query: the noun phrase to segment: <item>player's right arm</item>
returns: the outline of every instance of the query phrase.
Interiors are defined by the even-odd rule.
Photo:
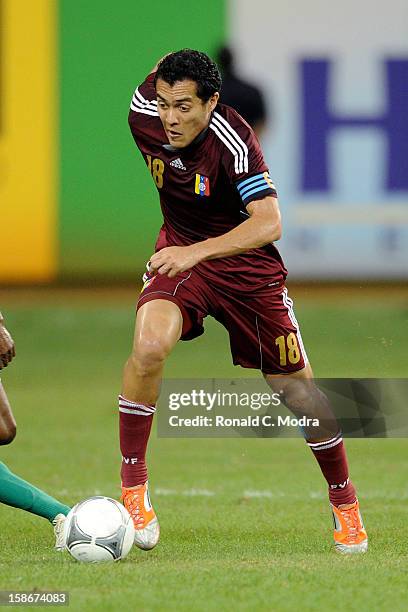
[[[154,82],[156,67],[152,71],[135,90],[131,100],[128,118],[129,126],[135,143],[142,153],[147,164],[147,151],[150,151],[152,145],[160,145],[164,141],[165,135],[159,116],[157,108],[157,100]]]
[[[10,334],[4,325],[4,319],[0,311],[0,370],[8,365],[11,361],[15,355],[15,349],[14,342]]]

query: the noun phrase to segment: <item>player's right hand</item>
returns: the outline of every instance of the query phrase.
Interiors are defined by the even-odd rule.
[[[155,272],[151,270],[151,264],[150,259],[146,264],[146,272],[143,274],[142,279],[143,284],[144,284],[153,278],[156,274]]]
[[[15,355],[15,347],[14,342],[10,334],[4,325],[4,320],[0,312],[0,370],[7,366],[11,362]]]

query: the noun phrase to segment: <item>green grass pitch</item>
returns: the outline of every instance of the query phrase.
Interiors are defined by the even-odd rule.
[[[326,610],[406,610],[408,543],[408,444],[406,440],[354,440],[347,443],[353,479],[357,485],[370,541],[369,553],[356,559],[337,556],[332,547],[332,523],[323,480],[311,454],[301,440],[218,439],[212,440],[158,439],[153,432],[149,456],[152,498],[161,523],[162,537],[159,546],[148,554],[135,548],[123,563],[88,567],[52,550],[53,534],[46,521],[23,512],[0,506],[0,590],[62,590],[70,592],[70,610]],[[119,497],[119,459],[116,398],[120,385],[121,369],[132,342],[134,293],[101,291],[96,298],[64,291],[52,293],[39,291],[40,298],[29,292],[3,293],[1,306],[17,344],[17,360],[1,375],[18,420],[18,436],[12,445],[0,449],[0,459],[17,473],[70,504],[95,493]],[[373,295],[356,292],[342,294],[303,292],[294,304],[315,374],[321,376],[407,377],[407,295],[386,292]],[[192,343],[180,343],[167,364],[167,377],[258,376],[230,364],[227,335],[216,323],[208,321],[205,335]]]

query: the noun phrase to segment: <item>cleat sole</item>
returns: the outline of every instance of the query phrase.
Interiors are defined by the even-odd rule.
[[[347,554],[361,554],[367,552],[368,548],[368,539],[358,544],[352,545],[348,545],[336,543],[335,548],[337,552],[344,555]]]
[[[137,530],[135,531],[134,544],[138,547],[143,550],[150,550],[154,548],[157,544],[159,540],[160,534],[160,529],[158,521],[156,516],[144,529]]]

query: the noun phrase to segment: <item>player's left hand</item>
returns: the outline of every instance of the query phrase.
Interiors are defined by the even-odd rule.
[[[200,261],[195,245],[179,247],[177,246],[166,247],[155,253],[150,259],[149,266],[149,270],[154,273],[165,274],[170,278],[175,277],[178,273],[183,272],[191,268]]]
[[[0,370],[8,365],[11,361],[15,355],[15,348],[13,340],[11,336],[7,330],[4,326],[3,321],[4,321],[2,316],[0,312]]]

